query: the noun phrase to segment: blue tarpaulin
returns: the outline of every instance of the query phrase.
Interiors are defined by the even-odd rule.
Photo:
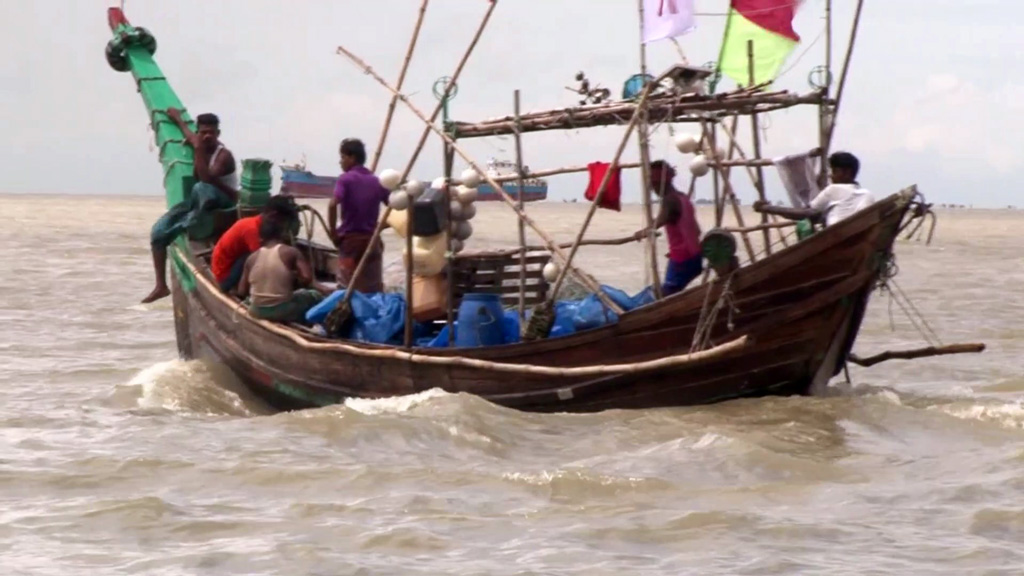
[[[618,316],[611,310],[606,308],[594,293],[580,300],[560,301],[555,302],[555,318],[549,338],[555,338],[598,327],[618,321]],[[607,286],[602,286],[602,290],[608,297],[625,311],[631,310],[650,303],[654,301],[652,288],[648,287],[634,296],[630,296],[622,290]],[[515,343],[520,341],[520,324],[517,309],[505,310],[502,326],[505,344]],[[427,347],[448,347],[448,329],[446,325],[436,337],[420,339],[417,345]],[[457,321],[453,327],[457,332]]]
[[[382,293],[366,294],[355,292],[350,301],[353,321],[349,333],[343,337],[354,340],[382,344],[400,344],[403,335],[406,303],[403,295],[395,293]],[[306,313],[306,321],[318,325],[325,320],[329,312],[344,298],[345,290],[337,290]],[[416,331],[422,333],[423,327],[417,323]]]

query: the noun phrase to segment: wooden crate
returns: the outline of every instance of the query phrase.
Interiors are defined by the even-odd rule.
[[[518,306],[520,287],[520,252],[516,249],[508,250],[465,253],[460,254],[455,258],[453,271],[454,299],[453,306],[457,308],[463,295],[469,293],[485,293],[500,294],[503,306]],[[542,269],[551,257],[547,251],[528,251],[526,255],[526,284],[525,301],[528,306],[542,302],[548,297],[549,285],[543,278]]]

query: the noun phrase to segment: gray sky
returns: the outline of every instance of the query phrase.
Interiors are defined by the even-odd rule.
[[[192,114],[213,110],[222,118],[223,140],[238,156],[295,161],[305,152],[310,168],[320,173],[337,172],[337,142],[345,136],[361,137],[374,149],[390,95],[334,51],[341,42],[392,81],[396,78],[420,0],[221,0],[217,2],[127,0],[128,19],[153,31],[158,41],[157,61]],[[1004,0],[867,0],[835,145],[854,151],[862,160],[862,184],[881,194],[915,182],[931,200],[997,207],[1022,203],[1016,189],[1024,140],[1020,127],[1024,90],[1014,74],[1024,57],[1018,30],[1024,5]],[[159,194],[161,173],[148,133],[145,113],[130,76],[110,70],[102,52],[110,36],[104,17],[109,0],[2,0],[4,18],[0,20],[0,112],[2,120],[0,192]],[[452,111],[457,120],[478,120],[511,113],[513,89],[520,88],[525,111],[570,106],[576,96],[565,89],[579,70],[616,93],[638,66],[638,27],[635,0],[500,0],[492,21],[463,75]],[[430,87],[437,77],[450,74],[486,9],[485,0],[432,0],[405,88],[427,114],[435,103]],[[525,160],[534,170],[611,159],[622,129],[610,128],[567,133],[529,134],[525,139]],[[809,69],[823,60],[823,0],[807,0],[794,25],[803,38],[778,85],[806,92]],[[816,146],[814,109],[772,113],[764,153],[777,156]],[[699,16],[697,32],[678,39],[691,63],[700,64],[716,58],[725,20],[722,16]],[[400,106],[380,167],[403,168],[423,126]],[[490,155],[513,157],[510,138],[467,142],[466,149],[483,164]],[[433,135],[413,175],[427,181],[441,174],[440,147]],[[577,175],[549,179],[552,198],[582,198],[586,179]],[[855,0],[834,0],[836,49],[844,48]],[[679,59],[671,43],[659,42],[649,47],[649,64],[655,73]],[[653,137],[654,154],[684,167],[686,159],[670,148],[665,129]],[[699,12],[725,13],[727,0],[696,0]],[[638,177],[632,171],[624,177],[628,201],[637,199]],[[739,196],[749,203],[754,193],[745,178],[736,180]],[[776,177],[770,173],[771,197],[783,197]],[[636,159],[636,146],[629,146],[626,159]]]

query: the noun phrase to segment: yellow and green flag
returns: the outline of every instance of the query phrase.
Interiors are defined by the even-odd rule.
[[[793,18],[802,0],[732,0],[719,60],[719,69],[722,74],[731,78],[744,87],[750,84],[751,77],[748,56],[748,41],[753,43],[753,85],[774,80],[784,63],[801,39],[792,27]]]

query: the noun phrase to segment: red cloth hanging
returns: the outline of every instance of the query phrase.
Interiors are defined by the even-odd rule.
[[[621,211],[621,193],[620,168],[616,167],[612,172],[604,193],[598,206],[602,208]],[[594,162],[587,165],[590,178],[585,197],[588,201],[594,202],[602,182],[611,165],[603,162]]]

